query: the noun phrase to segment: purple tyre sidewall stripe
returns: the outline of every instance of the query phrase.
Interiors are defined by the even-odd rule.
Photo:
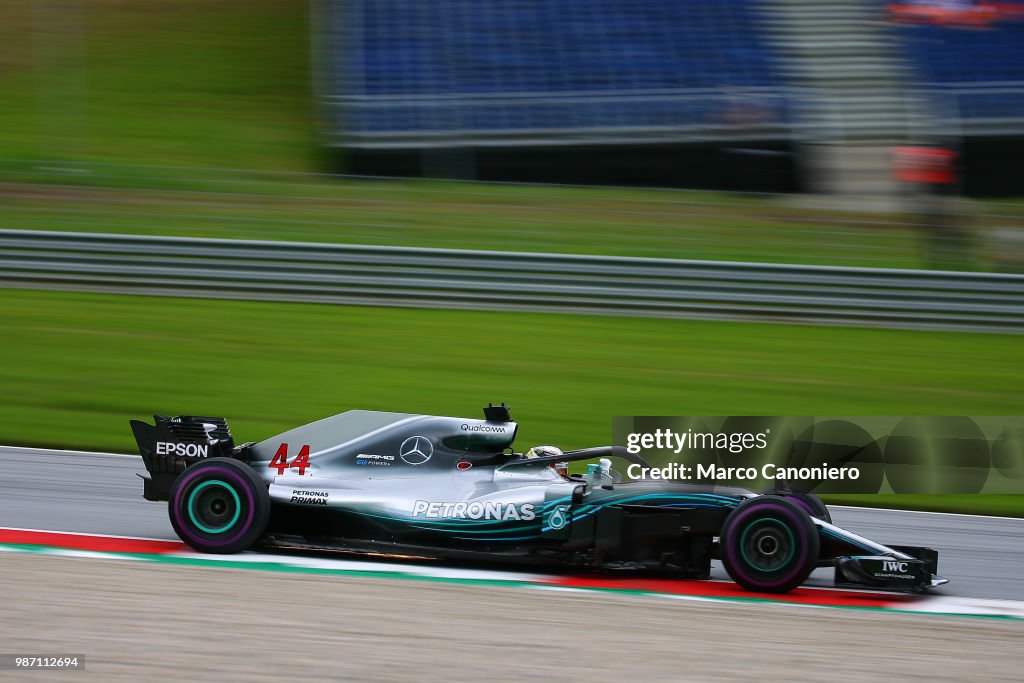
[[[770,506],[766,505],[751,506],[748,510],[740,510],[731,528],[735,528],[734,525],[742,523],[746,518],[755,513],[763,513],[769,510],[777,511],[778,515],[786,518],[791,524],[791,528],[799,538],[797,552],[791,562],[791,569],[778,579],[773,581],[766,581],[748,571],[746,562],[738,554],[738,543],[724,543],[725,549],[731,565],[736,570],[741,571],[749,582],[765,588],[770,588],[778,586],[790,581],[799,574],[806,560],[810,542],[804,525],[799,523],[799,519],[793,511],[784,505],[774,504]]]
[[[255,505],[248,481],[238,472],[226,467],[205,467],[190,476],[188,469],[181,477],[185,478],[178,490],[180,492],[179,501],[171,501],[171,512],[175,517],[180,532],[190,538],[183,538],[186,542],[191,540],[202,545],[226,545],[235,541],[242,536],[250,529],[253,522]],[[236,485],[236,493],[244,497],[245,521],[232,536],[221,538],[212,538],[208,536],[199,536],[192,531],[190,522],[182,518],[182,509],[187,503],[187,494],[192,485],[192,480],[205,475],[216,476]]]
[[[805,500],[800,497],[794,496],[787,496],[787,500],[789,500],[801,506],[809,515],[813,517],[817,515],[817,511]]]

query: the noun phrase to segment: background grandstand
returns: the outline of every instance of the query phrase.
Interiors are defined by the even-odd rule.
[[[910,143],[963,148],[979,178],[993,173],[1024,135],[1024,5],[977,5],[936,13],[928,3],[888,6],[871,0],[819,2],[799,0],[603,0],[554,3],[384,0],[324,0],[325,29],[321,35],[322,92],[331,144],[350,151],[347,159],[357,170],[525,179],[601,180],[594,166],[606,168],[605,180],[767,189],[797,188],[859,193],[892,193],[897,189],[888,181],[891,146]],[[995,159],[984,145],[994,137],[1011,139]],[[689,164],[703,167],[703,175],[680,170]],[[970,187],[984,193],[984,182]]]
[[[744,138],[786,135],[783,82],[776,56],[759,32],[756,4],[747,0],[625,2],[621,0],[484,2],[453,0],[426,3],[409,0],[332,2],[334,29],[328,44],[333,91],[329,100],[338,104],[337,121],[348,146],[371,148],[438,145],[577,144],[655,142],[691,140],[734,132]],[[758,107],[758,118],[745,123],[735,119]]]
[[[1021,122],[1024,117],[1024,3],[1021,12],[990,26],[970,28],[937,24],[914,24],[899,28],[900,37],[907,50],[913,70],[914,78],[936,98],[955,97],[955,105],[942,108],[942,101],[936,102],[940,112],[948,112],[961,121],[960,127],[965,135],[988,134],[1018,135],[1022,133]]]

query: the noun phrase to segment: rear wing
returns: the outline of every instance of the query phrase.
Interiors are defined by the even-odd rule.
[[[196,416],[184,416],[170,417],[156,414],[154,426],[138,420],[131,420],[130,425],[148,474],[144,478],[144,496],[148,501],[167,500],[174,480],[190,465],[210,457],[237,457],[246,451],[248,443],[237,449],[225,418]]]

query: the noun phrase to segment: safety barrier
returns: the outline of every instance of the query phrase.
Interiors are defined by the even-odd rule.
[[[613,315],[752,320],[988,331],[1024,332],[1024,275],[594,256],[561,254],[415,248],[36,231],[0,230],[0,286],[178,296],[450,308],[578,312]]]

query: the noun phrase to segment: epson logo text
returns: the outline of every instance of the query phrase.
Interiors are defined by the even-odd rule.
[[[186,457],[208,457],[208,445],[165,442],[156,442],[156,455],[174,455]]]

